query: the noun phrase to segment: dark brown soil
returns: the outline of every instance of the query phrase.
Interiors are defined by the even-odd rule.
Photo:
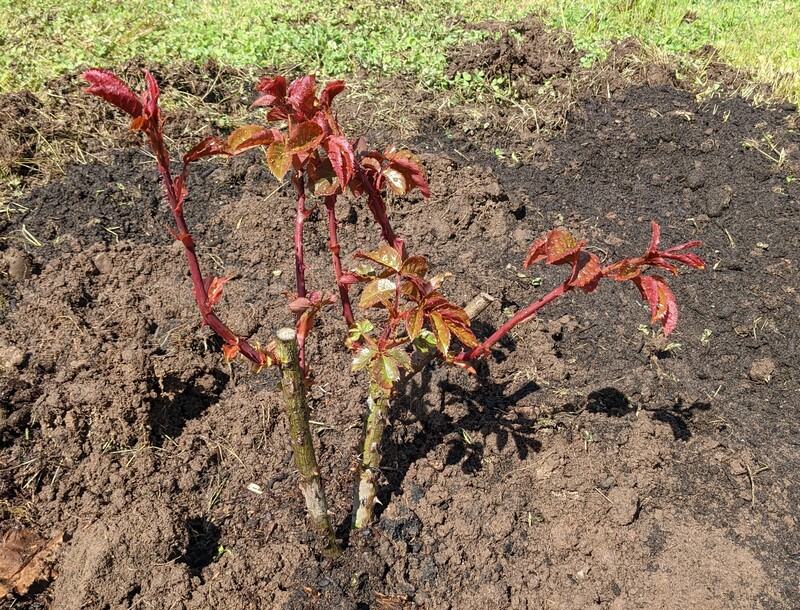
[[[701,238],[709,269],[672,280],[682,319],[668,343],[647,323],[648,313],[631,287],[604,284],[596,294],[568,296],[508,338],[475,377],[441,365],[428,370],[398,399],[384,457],[383,512],[370,532],[346,532],[365,387],[348,369],[343,326],[334,308],[320,319],[309,348],[316,381],[312,392],[322,474],[347,551],[335,562],[318,557],[307,531],[273,373],[251,376],[243,364],[225,365],[217,341],[199,324],[181,254],[166,230],[168,219],[151,160],[132,139],[102,163],[72,164],[65,175],[12,201],[15,211],[0,221],[0,533],[26,525],[44,537],[66,532],[53,584],[13,603],[14,608],[220,608],[633,609],[790,609],[800,607],[798,357],[800,214],[797,113],[791,106],[753,107],[741,98],[697,100],[669,77],[640,78],[605,65],[591,82],[617,83],[609,96],[587,88],[560,107],[557,136],[545,140],[510,106],[435,111],[428,94],[396,84],[397,106],[365,107],[354,95],[346,123],[368,129],[370,139],[402,137],[424,160],[433,196],[393,202],[392,219],[413,252],[428,256],[435,268],[453,272],[447,295],[460,303],[485,290],[498,299],[474,324],[481,336],[560,279],[551,269],[516,270],[532,240],[561,225],[589,240],[604,258],[636,255],[647,246],[650,219],[661,223],[665,244]],[[292,288],[291,201],[254,156],[204,164],[192,176],[187,212],[207,270],[236,276],[218,310],[238,331],[268,341],[277,328],[292,321],[281,292]],[[357,202],[342,201],[341,241],[347,254],[377,244],[377,229]],[[331,287],[324,219],[314,216],[308,225],[310,285]],[[552,36],[545,58],[565,58],[556,72],[535,67],[549,84],[578,68],[566,40]],[[515,74],[520,59],[501,36],[498,54],[480,67]],[[0,108],[33,113],[32,95],[0,97]],[[177,135],[209,124],[186,112],[171,124]],[[482,112],[494,120],[481,128],[461,129],[455,119]],[[415,108],[406,121],[385,120],[393,108]],[[533,44],[542,31],[529,26],[522,43]],[[537,96],[521,91],[521,100],[535,109]],[[98,125],[121,120],[112,113],[97,116]],[[181,81],[165,72],[168,88]]]

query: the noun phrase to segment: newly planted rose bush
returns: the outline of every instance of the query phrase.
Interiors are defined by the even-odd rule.
[[[153,150],[175,226],[170,233],[183,245],[202,321],[222,339],[225,359],[247,358],[255,371],[271,366],[279,366],[293,452],[310,521],[332,553],[338,550],[312,442],[306,396],[310,380],[304,345],[322,309],[338,301],[348,330],[342,341],[352,353],[352,371],[366,374],[367,395],[351,526],[359,530],[370,524],[377,499],[383,438],[392,400],[401,386],[435,357],[472,372],[472,361],[490,356],[493,345],[519,324],[534,318],[542,307],[575,289],[591,294],[605,278],[633,284],[650,307],[653,322],[661,323],[665,336],[675,329],[678,318],[676,299],[663,276],[648,272],[654,268],[678,275],[677,263],[703,270],[704,262],[689,250],[700,244],[695,241],[660,250],[660,227],[652,222],[650,243],[644,255],[604,265],[596,254],[566,231],[554,230],[533,244],[524,262],[525,268],[537,262],[566,266],[566,278],[548,294],[525,307],[485,339],[478,339],[471,329],[471,321],[492,299],[481,294],[464,308],[449,301],[441,291],[449,275],[430,275],[427,259],[409,253],[390,223],[384,196],[389,191],[401,196],[416,188],[427,198],[429,187],[418,159],[410,151],[390,147],[382,151],[367,149],[363,138],[347,139],[332,109],[333,100],[345,87],[342,81],[330,81],[319,93],[314,76],[305,76],[288,83],[283,76],[260,80],[253,106],[266,108],[266,125],[246,125],[235,130],[224,140],[208,136],[183,155],[181,171],[173,174],[163,135],[164,118],[159,107],[159,88],[154,78],[145,70],[146,88],[139,96],[111,72],[93,68],[82,75],[91,84],[87,91],[104,99],[132,117],[131,130],[142,132]],[[288,307],[295,317],[294,328],[280,329],[276,340],[264,346],[234,332],[213,312],[229,279],[203,275],[183,210],[188,199],[187,180],[191,164],[205,157],[238,155],[254,148],[263,149],[268,168],[280,182],[289,177],[296,199],[292,246],[295,264],[295,293],[288,295]],[[372,251],[350,250],[361,263],[353,270],[343,269],[337,231],[336,202],[345,193],[364,200],[379,229],[383,245]],[[335,293],[306,287],[304,254],[304,224],[317,208],[326,213]],[[351,290],[358,296],[359,314],[352,305]]]

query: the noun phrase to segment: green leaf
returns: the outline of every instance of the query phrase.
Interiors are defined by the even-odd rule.
[[[413,341],[413,348],[421,352],[426,353],[430,350],[436,347],[436,339],[433,333],[428,330],[423,328],[417,337]]]
[[[368,283],[363,289],[360,302],[360,306],[363,308],[371,307],[380,302],[387,303],[394,295],[396,291],[396,283],[387,278],[378,278]]]
[[[398,366],[412,371],[411,359],[409,353],[405,350],[403,346],[399,346],[387,350],[386,354],[392,358],[396,362]]]
[[[391,389],[394,383],[399,380],[400,375],[397,361],[386,353],[379,355],[375,360],[371,370],[371,377],[376,384],[385,389]]]
[[[267,164],[270,170],[278,180],[282,180],[288,170],[291,166],[291,155],[287,153],[285,145],[282,141],[274,141],[268,148],[266,156]]]
[[[354,357],[351,365],[351,369],[354,373],[367,367],[377,353],[375,346],[368,344],[361,348],[358,353]]]

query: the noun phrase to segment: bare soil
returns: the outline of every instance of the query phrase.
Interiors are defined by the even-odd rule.
[[[398,79],[374,101],[352,93],[339,106],[351,134],[363,129],[376,145],[398,140],[421,154],[432,189],[431,197],[393,201],[391,217],[411,250],[452,274],[447,295],[463,303],[482,290],[498,300],[474,322],[480,337],[559,281],[558,269],[518,270],[531,242],[558,225],[588,239],[603,258],[637,255],[648,245],[650,219],[661,223],[665,244],[700,239],[709,268],[672,280],[682,319],[668,342],[651,325],[638,293],[626,286],[604,285],[595,295],[569,295],[508,338],[474,376],[440,365],[429,369],[398,398],[384,456],[382,509],[373,528],[359,535],[347,532],[364,389],[361,377],[349,375],[343,325],[334,306],[320,320],[308,350],[316,381],[311,395],[322,472],[346,551],[334,561],[319,557],[307,530],[273,372],[251,376],[243,363],[226,366],[216,339],[200,327],[180,249],[167,233],[169,220],[151,160],[113,112],[82,96],[74,77],[51,89],[65,101],[56,107],[29,92],[0,96],[1,139],[23,145],[38,121],[70,127],[77,113],[86,123],[51,139],[78,150],[61,175],[35,188],[49,153],[28,147],[5,164],[25,193],[12,195],[0,231],[0,533],[25,526],[47,539],[65,532],[54,579],[5,604],[13,608],[302,609],[727,609],[787,610],[800,607],[798,358],[800,214],[798,111],[790,105],[755,106],[740,98],[689,92],[670,67],[640,62],[627,41],[607,64],[585,71],[566,36],[549,34],[532,20],[453,57],[453,70],[505,74],[520,94],[513,104],[478,102],[450,106]],[[206,270],[236,276],[218,309],[237,331],[266,340],[292,320],[282,293],[293,286],[290,228],[294,202],[254,155],[200,165],[192,176],[187,212]],[[175,110],[169,131],[178,146],[251,97],[220,79],[217,91],[204,78],[222,68],[157,69],[167,92],[187,92],[204,102],[193,111]],[[340,236],[349,266],[355,250],[377,245],[378,231],[359,202],[342,200]],[[331,288],[324,217],[309,221],[309,285]],[[111,135],[124,147],[102,152]]]

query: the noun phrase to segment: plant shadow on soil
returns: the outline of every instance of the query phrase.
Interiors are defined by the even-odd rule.
[[[557,225],[585,238],[609,259],[635,255],[648,244],[648,220],[660,222],[666,244],[700,239],[710,268],[671,280],[682,314],[675,336],[683,348],[667,350],[660,334],[636,328],[650,317],[635,292],[612,284],[591,295],[570,294],[514,333],[472,377],[441,364],[428,369],[399,397],[384,451],[383,509],[374,528],[349,537],[349,547],[336,562],[317,557],[306,524],[273,375],[248,376],[243,365],[227,371],[218,350],[199,325],[189,282],[170,241],[152,165],[137,143],[13,200],[17,211],[0,217],[0,375],[0,509],[3,531],[16,527],[68,532],[57,566],[59,576],[44,592],[16,601],[17,609],[148,608],[422,609],[540,608],[776,610],[800,607],[798,496],[799,379],[796,364],[800,206],[798,112],[786,105],[756,107],[739,98],[701,97],[680,88],[673,67],[640,62],[629,41],[611,53],[609,63],[584,73],[569,41],[529,22],[460,55],[519,83],[520,105],[446,105],[400,80],[389,83],[385,110],[342,118],[374,126],[369,138],[407,142],[385,117],[401,108],[421,127],[409,145],[422,156],[432,187],[432,198],[391,201],[393,216],[410,249],[461,280],[444,284],[449,297],[461,303],[486,290],[498,300],[475,323],[481,337],[541,292],[512,270],[536,238]],[[187,207],[206,268],[243,278],[229,283],[219,314],[264,341],[290,318],[282,293],[291,289],[291,246],[284,237],[294,204],[251,159],[207,163],[193,175]],[[338,323],[323,315],[312,341],[317,364],[312,395],[320,465],[336,520],[347,525],[364,392],[359,380],[341,373],[349,364]],[[1,132],[24,155],[38,154],[30,124],[49,106],[32,95],[0,97]],[[55,89],[74,103],[58,105],[61,123],[117,123],[120,118],[79,96],[74,78]],[[376,243],[376,229],[353,202],[343,202],[341,242],[353,247]],[[330,285],[324,221],[309,221],[309,282]],[[208,128],[207,117],[185,112],[167,124],[177,144]],[[543,287],[559,281],[559,274],[539,268]],[[768,159],[770,144],[785,152],[780,166]],[[175,81],[209,76],[195,66]],[[42,246],[24,239],[23,226]]]

